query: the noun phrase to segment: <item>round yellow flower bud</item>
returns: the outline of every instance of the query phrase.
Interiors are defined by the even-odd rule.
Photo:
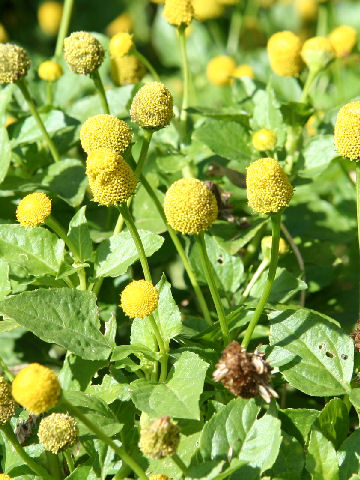
[[[62,4],[58,2],[54,1],[46,1],[39,6],[38,13],[38,21],[41,29],[48,35],[56,35],[58,31],[61,21],[63,9]]]
[[[171,421],[169,416],[164,416],[153,420],[147,425],[140,429],[140,435],[139,448],[146,457],[159,459],[174,455],[176,452],[180,439],[180,430],[177,424]]]
[[[150,315],[157,307],[159,296],[157,289],[150,282],[143,280],[134,281],[126,286],[121,295],[121,307],[125,313],[127,315],[131,318],[143,318]]]
[[[119,58],[123,57],[128,54],[130,50],[133,45],[133,36],[130,34],[125,32],[121,32],[112,37],[109,44],[110,52],[111,56],[115,58]]]
[[[341,108],[338,113],[335,125],[334,135],[335,147],[340,156],[353,160],[358,160],[360,157],[360,101],[355,101],[348,103]]]
[[[326,66],[335,56],[335,51],[329,39],[325,37],[317,36],[318,37],[313,37],[305,41],[301,51],[301,55],[308,68],[312,70],[320,70]]]
[[[277,141],[277,136],[276,131],[264,128],[259,130],[253,135],[252,139],[252,143],[255,149],[259,151],[263,151],[272,150],[275,148]]]
[[[183,25],[189,25],[191,22],[194,15],[194,12],[191,0],[165,0],[165,4],[163,12],[163,16],[169,24],[179,27]]]
[[[106,31],[107,35],[111,37],[112,37],[118,33],[123,32],[131,32],[133,28],[133,21],[131,16],[129,13],[125,12],[117,17],[107,26]]]
[[[254,80],[255,76],[254,71],[252,67],[250,65],[244,64],[243,65],[237,66],[233,72],[231,76],[237,78],[248,77]]]
[[[11,480],[13,479],[9,476],[5,474],[0,474],[0,480]]]
[[[76,441],[78,437],[78,429],[77,422],[74,418],[67,414],[61,413],[54,413],[42,419],[39,425],[38,433],[39,441],[43,445],[45,450],[57,454],[71,447]]]
[[[6,128],[15,123],[17,120],[16,118],[10,115],[7,115],[5,122],[5,128]]]
[[[130,112],[131,120],[144,128],[157,129],[163,128],[169,124],[173,117],[173,98],[170,92],[165,85],[160,82],[152,82],[143,86],[136,94],[132,102]]]
[[[291,77],[297,77],[304,67],[304,65],[300,54],[301,52],[301,42],[300,38],[290,31],[282,31],[284,32],[279,32],[271,36],[268,42],[267,49],[271,67],[274,72],[280,76]]]
[[[318,5],[317,0],[295,0],[295,6],[296,10],[300,17],[303,21],[312,21],[316,20],[318,13]]]
[[[100,43],[92,34],[82,31],[73,33],[64,40],[64,57],[71,71],[80,74],[90,74],[99,68],[103,61],[104,55],[104,49]]]
[[[216,198],[209,188],[200,180],[192,178],[183,178],[172,184],[166,193],[164,200],[164,211],[169,225],[176,230],[184,234],[198,234],[202,231],[207,230],[217,218],[218,212],[218,207]]]
[[[112,58],[111,61],[110,71],[112,80],[115,84],[120,86],[139,83],[146,74],[146,68],[137,57],[133,56],[128,56],[121,58]]]
[[[30,59],[26,51],[22,48],[16,45],[8,43],[0,43],[0,84],[5,84],[14,83],[20,80],[25,77],[30,67]]]
[[[82,126],[80,132],[80,138],[82,147],[86,153],[97,150],[104,149],[108,149],[121,154],[127,149],[131,141],[131,131],[128,125],[123,121],[112,115],[104,114],[98,114],[87,119]]]
[[[45,412],[55,406],[61,393],[61,387],[57,375],[51,370],[37,363],[33,363],[22,369],[15,378],[12,384],[12,393],[14,400],[31,413],[38,415]]]
[[[219,86],[223,86],[231,84],[233,74],[236,68],[236,63],[231,57],[227,56],[219,56],[214,58],[208,63],[206,71],[207,77],[210,82],[214,85]]]
[[[10,384],[0,375],[0,425],[6,424],[15,414],[16,409],[16,405],[12,397]]]
[[[262,250],[264,254],[268,254],[269,251],[271,251],[272,245],[272,236],[266,236],[262,238],[261,244]],[[288,245],[284,239],[280,237],[279,244],[279,253],[280,255],[284,255],[288,253],[289,249]]]
[[[224,6],[216,0],[193,0],[194,16],[196,19],[203,22],[204,21],[220,17],[224,12]]]
[[[4,43],[8,41],[9,39],[8,34],[4,26],[0,23],[0,43]]]
[[[27,195],[20,202],[18,206],[16,211],[16,215],[17,219],[22,226],[27,226],[34,227],[41,224],[45,222],[47,217],[51,214],[51,201],[49,197],[44,193],[36,193],[38,192]]]
[[[52,82],[56,81],[57,80],[61,77],[63,72],[62,69],[61,65],[57,62],[52,60],[48,60],[41,63],[39,67],[38,73],[40,78],[45,81]]]
[[[349,55],[355,46],[357,41],[357,31],[352,27],[343,25],[333,29],[329,36],[329,39],[336,53],[336,57],[345,57]]]
[[[249,206],[255,211],[259,213],[268,214],[277,212],[288,206],[293,194],[293,188],[290,183],[288,178],[276,160],[269,158],[262,158],[251,163],[247,170],[247,196]]]

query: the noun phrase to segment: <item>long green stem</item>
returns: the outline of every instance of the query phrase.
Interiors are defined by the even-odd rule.
[[[159,348],[161,356],[160,365],[161,363],[161,372],[159,381],[161,382],[165,382],[167,375],[168,350],[168,349],[164,342],[160,331],[155,319],[153,315],[150,315],[149,317]]]
[[[171,457],[173,461],[178,467],[182,472],[185,476],[187,472],[187,468],[186,466],[182,460],[178,455],[179,454],[175,454]]]
[[[260,264],[247,286],[242,295],[241,301],[242,300],[244,300],[249,296],[254,285],[266,268],[268,267],[269,263],[269,259],[265,258]]]
[[[360,166],[356,161],[356,189],[357,209],[357,220],[358,234],[359,252],[360,254]],[[360,311],[360,287],[359,289],[359,313]]]
[[[218,290],[214,279],[212,266],[209,259],[206,249],[206,246],[203,232],[202,232],[196,236],[196,240],[199,246],[202,266],[216,309],[225,345],[227,345],[230,341],[230,336],[228,326],[226,319],[224,310]]]
[[[51,82],[46,82],[46,86],[47,102],[48,106],[52,106],[53,101],[53,97],[52,93],[53,83]]]
[[[271,216],[272,226],[272,237],[271,256],[267,279],[262,293],[253,316],[247,328],[242,345],[246,350],[247,348],[252,336],[254,330],[260,318],[271,292],[272,286],[275,278],[277,267],[279,252],[280,229],[281,217],[281,213],[278,213]]]
[[[319,72],[318,70],[310,69],[308,73],[308,74],[304,87],[301,97],[300,102],[305,103],[307,100],[309,93],[311,87],[313,83]]]
[[[71,453],[69,449],[68,449],[64,451],[63,454],[64,457],[68,466],[69,472],[71,473],[74,471],[75,467],[73,459]]]
[[[242,14],[239,8],[236,6],[232,14],[227,45],[227,50],[230,55],[234,55],[237,53],[239,44],[240,35],[242,24]]]
[[[27,80],[23,79],[19,81],[18,80],[17,85],[21,91],[37,124],[40,129],[50,151],[55,162],[57,162],[61,159],[58,151],[55,145],[49,135],[39,114],[32,98],[27,87],[26,81]]]
[[[156,71],[152,65],[147,59],[144,55],[143,55],[133,46],[132,50],[131,51],[144,65],[151,74],[154,80],[160,82],[161,80],[159,75]]]
[[[2,431],[17,453],[26,465],[37,475],[41,478],[45,480],[54,480],[54,478],[39,464],[30,457],[25,451],[21,444],[20,444],[9,423],[0,426],[0,430]]]
[[[0,358],[0,367],[3,371],[9,381],[12,382],[14,378],[14,376],[10,371],[8,367],[1,357]]]
[[[67,409],[72,415],[76,417],[90,430],[95,433],[97,437],[105,443],[117,453],[122,460],[135,472],[137,476],[143,480],[149,480],[145,473],[142,469],[135,461],[125,450],[124,448],[118,446],[111,438],[107,436],[99,426],[95,424],[79,410],[79,409],[63,398],[62,402]]]
[[[186,137],[187,131],[187,109],[189,105],[190,74],[189,64],[186,47],[186,43],[185,26],[180,26],[178,30],[180,45],[180,49],[182,65],[184,82],[182,103],[180,115],[180,120],[182,124],[182,129],[183,141]]]
[[[46,454],[48,466],[52,476],[53,476],[55,480],[62,480],[62,478],[59,461],[58,457],[54,453],[47,451]]]
[[[326,37],[328,33],[328,12],[327,5],[319,5],[318,19],[316,29],[316,35],[318,36],[322,36]]]
[[[64,40],[67,35],[69,29],[70,21],[74,3],[74,0],[65,0],[64,3],[62,17],[58,33],[56,46],[55,53],[55,57],[58,58],[60,57],[62,53]]]
[[[101,79],[98,69],[95,70],[95,71],[91,73],[91,77],[94,82],[97,91],[99,95],[103,110],[105,114],[110,114],[110,112],[105,92],[102,80]]]

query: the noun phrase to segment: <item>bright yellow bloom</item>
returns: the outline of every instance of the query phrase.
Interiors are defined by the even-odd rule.
[[[318,5],[317,0],[295,0],[295,7],[301,19],[305,21],[312,21],[316,20],[318,13]]]
[[[219,56],[214,58],[208,63],[206,71],[207,77],[210,82],[214,85],[219,86],[225,86],[231,84],[233,74],[236,68],[236,63],[231,57],[227,56]]]
[[[253,69],[250,65],[244,64],[243,64],[236,67],[231,76],[237,78],[248,77],[252,79],[256,78],[255,77],[255,74]]]
[[[5,474],[0,474],[0,480],[11,480],[13,479],[9,476]]]
[[[45,81],[52,82],[56,81],[57,80],[61,77],[63,72],[62,69],[61,65],[57,62],[52,60],[48,60],[41,63],[39,67],[38,73],[40,78]]]
[[[334,136],[336,151],[342,156],[354,160],[358,160],[360,157],[360,101],[355,101],[348,103],[341,108],[338,113],[335,125]]]
[[[145,85],[138,91],[133,100],[130,111],[131,120],[144,128],[159,129],[168,125],[173,117],[173,98],[170,92],[166,86],[160,82],[152,82]]]
[[[184,234],[198,234],[202,231],[207,230],[217,218],[218,212],[218,207],[216,198],[209,188],[205,184],[199,180],[194,178],[183,178],[172,184],[166,193],[164,200],[164,209],[167,220],[170,226],[174,229]]]
[[[0,23],[0,43],[4,43],[8,41],[9,39],[8,34],[4,26]]]
[[[266,236],[262,238],[261,245],[263,251],[266,250],[271,250],[272,246],[272,236]],[[289,248],[285,240],[281,237],[280,236],[279,245],[279,253],[280,255],[284,255],[288,253],[289,249]]]
[[[40,27],[47,35],[56,35],[58,31],[61,21],[63,8],[61,3],[54,1],[46,1],[39,6],[38,13],[38,19]]]
[[[16,215],[17,219],[22,226],[27,226],[34,227],[41,224],[45,222],[47,217],[51,214],[51,201],[49,197],[44,193],[40,193],[36,192],[28,195],[23,198],[20,202],[18,206],[16,211]]]
[[[180,439],[180,430],[177,424],[171,421],[169,416],[164,416],[153,420],[145,426],[141,428],[140,435],[139,448],[146,457],[159,459],[174,455],[176,452]]]
[[[11,392],[11,387],[9,383],[0,375],[0,425],[6,424],[15,414],[16,409],[16,405],[12,397]],[[1,480],[1,476],[0,479]]]
[[[104,57],[104,50],[102,46],[95,36],[87,32],[80,31],[73,33],[64,40],[64,57],[71,71],[78,74],[90,74],[99,68],[103,61]]]
[[[97,150],[108,149],[121,154],[127,149],[131,141],[131,131],[128,125],[123,121],[112,115],[104,114],[98,114],[87,119],[82,126],[80,132],[80,138],[82,147],[86,153]]]
[[[106,30],[107,36],[108,34],[111,38],[112,37],[118,33],[123,32],[131,32],[133,27],[133,21],[131,16],[129,13],[125,12],[117,17],[107,26]]]
[[[8,43],[0,43],[0,84],[5,84],[14,83],[20,80],[25,77],[30,67],[30,59],[26,51],[22,48],[16,45]]]
[[[272,150],[275,148],[277,141],[277,136],[276,131],[264,128],[259,130],[255,132],[252,138],[252,143],[255,149],[259,151],[263,151]]]
[[[194,12],[191,0],[165,0],[165,4],[163,12],[163,16],[167,21],[170,24],[178,27],[184,25],[186,26],[190,24],[194,15]]]
[[[157,289],[150,282],[143,280],[134,281],[126,286],[121,295],[121,307],[125,313],[127,315],[131,318],[143,318],[150,315],[157,307],[159,296]]]
[[[38,415],[45,412],[55,406],[61,393],[61,387],[57,375],[51,370],[37,363],[32,363],[21,370],[15,378],[12,384],[12,393],[14,400],[31,413]]]
[[[120,86],[139,83],[146,74],[146,68],[138,58],[134,56],[130,55],[122,58],[111,58],[110,72],[112,80],[115,84]]]
[[[249,206],[255,211],[259,213],[268,214],[277,212],[288,206],[293,194],[293,188],[290,183],[288,178],[276,160],[269,158],[262,158],[251,163],[247,170],[247,196]]]
[[[333,29],[329,36],[329,39],[332,45],[335,50],[337,57],[345,57],[349,55],[355,46],[357,41],[357,32],[352,26],[343,25]]]
[[[335,51],[329,39],[325,37],[317,36],[318,37],[313,37],[305,41],[302,48],[301,55],[304,61],[309,68],[315,70],[319,70],[325,67],[335,56]]]
[[[17,121],[18,120],[14,117],[10,115],[7,115],[5,122],[5,128],[9,127],[11,125]]]
[[[133,37],[131,34],[124,32],[117,34],[111,38],[109,46],[111,56],[115,58],[119,58],[123,57],[128,54],[130,50],[133,45]]]
[[[42,419],[39,425],[38,433],[39,441],[43,445],[45,450],[57,454],[72,446],[76,441],[78,437],[78,429],[77,422],[74,418],[67,414],[61,413],[54,413]]]
[[[287,77],[298,77],[304,66],[300,53],[302,45],[300,38],[290,31],[282,31],[284,32],[279,32],[271,36],[268,42],[267,49],[271,67],[276,74]]]
[[[200,21],[204,21],[220,17],[224,12],[224,6],[216,0],[193,0],[194,15],[196,19]]]

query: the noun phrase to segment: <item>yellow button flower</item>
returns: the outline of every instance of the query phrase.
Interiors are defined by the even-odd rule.
[[[335,50],[337,57],[345,57],[349,55],[355,46],[357,41],[357,32],[354,28],[350,26],[343,25],[333,29],[329,36],[329,39],[332,45]]]
[[[255,77],[254,71],[252,67],[251,66],[246,64],[243,64],[236,67],[232,74],[232,77],[238,78],[247,77],[254,79]]]
[[[224,12],[224,6],[216,0],[193,0],[194,15],[196,19],[202,22],[208,20],[217,18],[221,16]]]
[[[313,70],[319,70],[325,67],[335,56],[335,51],[329,39],[325,37],[317,36],[318,37],[313,37],[305,41],[301,51],[301,55],[304,61],[309,68]]]
[[[121,295],[121,307],[125,313],[127,315],[131,318],[143,318],[149,315],[157,308],[159,296],[157,289],[150,282],[143,280],[134,281],[126,286]]]
[[[71,71],[78,74],[84,74],[82,75],[90,74],[99,68],[103,61],[104,57],[104,50],[101,44],[94,36],[87,32],[80,31],[73,33],[64,40],[64,57]]]
[[[144,128],[155,129],[159,129],[168,125],[173,117],[173,98],[170,92],[166,86],[160,82],[152,82],[143,86],[136,94],[132,102],[130,112],[131,120]]]
[[[51,212],[51,201],[49,197],[44,193],[33,193],[24,197],[20,202],[18,206],[16,211],[16,215],[17,219],[22,226],[27,226],[34,227],[43,223],[44,223]]]
[[[41,63],[39,67],[38,73],[40,78],[45,81],[52,82],[56,81],[57,80],[61,77],[63,72],[62,69],[61,65],[57,62],[52,60],[48,60]]]
[[[30,59],[26,51],[22,48],[16,45],[8,43],[0,43],[0,84],[6,84],[15,83],[25,77],[30,67]]]
[[[38,21],[41,29],[48,35],[56,35],[58,31],[61,21],[63,9],[62,4],[56,1],[46,1],[39,6],[38,13]]]
[[[194,12],[191,0],[165,0],[165,4],[163,12],[163,16],[167,21],[171,25],[178,27],[185,25],[186,26],[190,24],[193,18]]]
[[[219,56],[214,58],[208,63],[206,71],[207,77],[210,82],[214,85],[219,86],[225,86],[231,84],[233,75],[236,68],[236,63],[231,57],[227,56]]]
[[[129,13],[125,12],[117,17],[111,22],[109,24],[106,29],[106,33],[111,37],[112,37],[118,33],[123,32],[131,32],[133,28],[133,21],[131,16]]]
[[[338,151],[339,155],[352,160],[358,160],[360,157],[360,101],[354,101],[348,103],[341,108],[338,113],[335,125],[334,136],[336,150]]]
[[[133,45],[133,36],[125,32],[121,32],[112,37],[109,44],[110,52],[111,56],[115,58],[119,58],[123,57],[128,54],[130,50]]]
[[[279,32],[271,36],[268,42],[267,49],[271,67],[274,72],[280,76],[291,77],[298,77],[304,66],[301,56],[301,50],[302,44],[300,38],[290,31],[282,31],[284,32]]]
[[[272,150],[275,148],[277,141],[277,136],[276,131],[264,128],[259,130],[253,135],[252,139],[252,143],[255,149],[259,151],[263,151]]]
[[[112,80],[115,84],[120,86],[139,83],[146,74],[146,68],[138,58],[134,56],[130,55],[122,58],[111,58],[110,72]]]
[[[57,454],[72,446],[76,441],[78,437],[78,429],[77,422],[74,418],[67,414],[61,413],[54,413],[42,419],[39,425],[38,433],[39,441],[43,445],[45,450]]]

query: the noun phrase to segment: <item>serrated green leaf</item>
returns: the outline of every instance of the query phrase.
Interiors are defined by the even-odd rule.
[[[331,161],[338,156],[334,146],[334,139],[333,135],[323,135],[314,138],[307,144],[303,151],[304,161],[303,167],[297,172],[300,177],[311,179],[320,174],[326,169],[328,168]],[[322,155],[318,155],[320,151]]]
[[[282,423],[282,427],[290,436],[294,437],[304,446],[307,442],[309,433],[316,419],[320,413],[318,410],[304,409],[301,408],[295,409],[288,408],[290,409],[279,410],[279,418]]]
[[[164,274],[163,274],[160,280],[156,286],[159,292],[159,299],[156,314],[156,319],[159,323],[163,339],[167,343],[169,343],[171,339],[176,337],[182,331],[182,323],[180,310],[173,298],[171,291],[171,287]]]
[[[339,480],[348,480],[353,473],[358,473],[360,469],[360,430],[357,429],[345,440],[339,449],[338,453],[339,473]]]
[[[11,287],[9,279],[9,264],[2,259],[0,259],[0,300],[7,296],[11,291]]]
[[[69,224],[68,236],[69,238],[75,246],[80,256],[80,261],[86,261],[90,259],[92,252],[92,242],[90,236],[87,220],[85,215],[86,207],[87,206],[83,206],[74,216],[71,220]]]
[[[311,434],[306,461],[306,468],[311,475],[312,480],[339,480],[339,471],[338,462],[335,449],[331,442],[318,430],[314,429]]]
[[[337,450],[346,438],[349,431],[349,412],[344,402],[338,398],[334,398],[327,403],[317,419],[316,424],[323,435],[332,442],[336,450]]]

